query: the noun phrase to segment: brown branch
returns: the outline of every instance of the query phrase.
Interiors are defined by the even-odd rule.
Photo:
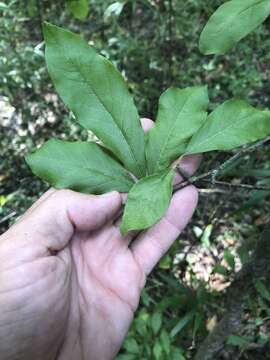
[[[174,186],[174,192],[183,188],[191,184],[197,184],[202,181],[205,182],[211,182],[212,185],[217,185],[229,187],[234,188],[241,188],[247,190],[259,190],[270,191],[270,187],[252,185],[244,184],[233,184],[222,182],[216,181],[216,178],[222,174],[231,164],[245,154],[253,151],[270,141],[270,137],[268,137],[252,145],[241,148],[237,153],[232,156],[227,160],[215,168],[209,171],[197,176],[196,175],[186,178],[185,172],[181,169],[180,164],[175,168],[178,173],[184,178],[184,181]],[[210,180],[205,180],[210,177]]]
[[[234,189],[240,189],[252,191],[254,190],[263,191],[270,191],[270,187],[268,186],[251,185],[247,184],[237,184],[221,181],[215,181],[215,183],[214,184],[218,186],[230,188],[231,190]],[[202,182],[206,182],[207,183],[212,182],[209,180],[203,179]]]

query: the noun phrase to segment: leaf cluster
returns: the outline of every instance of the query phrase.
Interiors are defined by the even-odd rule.
[[[26,160],[34,173],[57,188],[68,188],[83,192],[98,194],[115,190],[128,193],[121,229],[123,235],[131,230],[145,229],[153,225],[166,213],[173,190],[174,164],[180,161],[184,155],[203,153],[214,150],[228,150],[265,137],[270,133],[270,112],[256,109],[241,99],[233,99],[226,101],[209,114],[207,110],[209,101],[207,87],[199,86],[184,88],[169,88],[160,96],[156,125],[146,136],[141,126],[137,109],[122,76],[112,63],[102,56],[79,35],[49,24],[44,23],[44,34],[46,45],[45,57],[49,73],[58,92],[65,104],[72,112],[80,125],[94,133],[98,139],[97,143],[71,142],[56,140],[50,140],[40,149],[33,154],[27,156]]]

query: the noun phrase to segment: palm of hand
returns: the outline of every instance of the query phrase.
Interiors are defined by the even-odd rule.
[[[9,359],[71,360],[90,359],[108,360],[113,358],[119,349],[129,327],[138,304],[140,293],[148,274],[177,237],[192,215],[197,203],[197,193],[194,187],[187,187],[174,194],[170,207],[165,217],[152,228],[135,237],[133,233],[122,239],[116,218],[121,206],[121,196],[117,193],[112,193],[104,197],[98,197],[80,194],[66,190],[57,191],[51,190],[43,195],[9,231],[2,236],[0,243],[0,340],[0,352],[2,360]],[[199,159],[196,157],[188,159],[184,165],[186,171],[192,173],[198,165]]]
[[[7,232],[0,243],[0,274],[4,296],[0,296],[1,309],[6,309],[10,315],[10,308],[14,313],[10,321],[7,341],[0,343],[1,358],[24,359],[65,359],[78,360],[86,358],[95,359],[111,359],[118,350],[127,331],[138,303],[141,288],[144,284],[145,276],[128,246],[131,236],[122,239],[118,226],[111,220],[95,231],[73,230],[71,224],[64,224],[69,219],[62,219],[55,224],[37,230],[33,228],[36,221],[33,216],[39,218],[50,209],[50,201],[61,203],[61,197],[86,196],[67,191],[55,192],[51,191],[42,197],[34,208],[29,210],[21,221]],[[120,195],[114,192],[111,199],[111,210],[106,203],[108,213],[114,215],[121,205]],[[24,233],[26,239],[12,241],[15,234],[22,234],[25,228],[32,228],[34,232]],[[0,339],[3,324],[7,322],[4,314],[0,320]],[[66,247],[59,243],[70,237],[71,230],[73,232]],[[20,334],[18,323],[24,326],[24,334]],[[16,338],[18,346],[14,348],[11,344]],[[10,256],[16,246],[15,258]],[[38,336],[39,329],[42,329],[42,337]],[[21,308],[22,301],[28,305]],[[31,318],[31,323],[27,324],[27,318]],[[56,253],[57,247],[64,248]]]
[[[71,281],[72,295],[71,311],[69,315],[69,324],[64,346],[62,347],[60,359],[67,359],[71,350],[76,352],[70,359],[88,358],[93,359],[110,359],[115,356],[127,332],[138,304],[141,290],[145,282],[145,275],[128,246],[130,238],[122,238],[118,227],[111,222],[101,230],[91,233],[76,233],[70,245],[69,253],[72,269]],[[72,331],[77,323],[77,334]],[[77,346],[74,348],[74,341]]]

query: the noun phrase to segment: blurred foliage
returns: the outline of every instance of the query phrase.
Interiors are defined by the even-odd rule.
[[[115,2],[104,0],[79,1],[67,0],[11,0],[0,2],[0,223],[0,232],[4,231],[46,189],[46,185],[32,176],[22,157],[51,137],[74,139],[87,139],[88,134],[79,127],[56,95],[46,70],[43,53],[42,24],[45,20],[81,33],[104,55],[112,60],[126,78],[142,116],[155,118],[159,94],[171,85],[181,87],[202,84],[208,84],[211,101],[211,109],[218,103],[230,97],[242,97],[262,108],[270,108],[270,24],[269,20],[224,57],[205,57],[200,54],[198,48],[199,34],[209,16],[223,1],[217,0],[124,0]],[[253,250],[258,236],[269,217],[269,193],[253,192],[248,196],[232,192],[230,196],[218,194],[208,195],[202,193],[200,204],[192,222],[151,276],[143,293],[141,305],[123,348],[117,359],[121,360],[166,359],[191,359],[208,332],[212,331],[224,311],[224,293],[237,272],[248,259]],[[258,296],[250,298],[246,306],[243,333],[230,335],[220,359],[267,359],[269,355],[270,306],[268,285],[263,280],[254,285]],[[270,151],[265,147],[245,156],[232,166],[225,175],[225,179],[234,183],[265,184],[270,182]],[[210,153],[205,158],[200,171],[209,169],[227,158],[229,153]]]

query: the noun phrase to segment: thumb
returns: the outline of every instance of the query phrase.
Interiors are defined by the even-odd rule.
[[[57,190],[45,197],[45,200],[41,201],[29,211],[6,233],[4,237],[13,238],[13,243],[19,241],[21,245],[23,241],[25,245],[39,242],[39,245],[43,245],[52,250],[57,251],[65,247],[73,234],[75,230],[82,231],[92,231],[98,229],[106,223],[114,218],[121,206],[121,195],[117,192],[113,192],[98,196],[82,194],[69,190]]]

